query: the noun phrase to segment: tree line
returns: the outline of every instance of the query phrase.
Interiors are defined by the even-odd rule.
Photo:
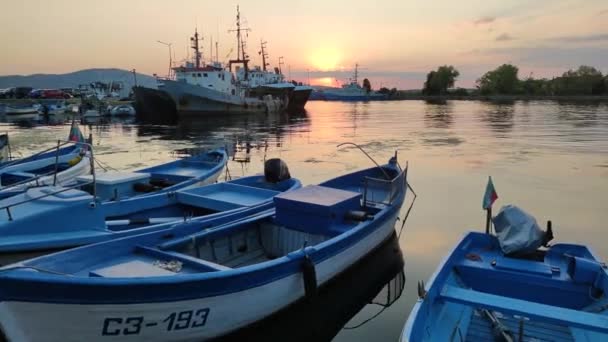
[[[608,95],[608,75],[604,75],[594,67],[582,65],[577,69],[564,72],[561,76],[550,79],[544,78],[534,79],[531,75],[524,79],[518,77],[519,68],[511,64],[503,64],[495,69],[487,72],[477,80],[474,95],[526,95],[539,96]],[[460,73],[453,66],[444,65],[428,73],[422,91],[422,95],[469,95],[468,90],[461,88],[452,89]]]

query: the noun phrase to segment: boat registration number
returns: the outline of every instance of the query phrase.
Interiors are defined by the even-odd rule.
[[[175,331],[196,328],[204,327],[210,312],[210,308],[202,308],[204,309],[182,311],[178,312],[172,312],[163,319],[158,321],[146,320],[144,316],[118,317],[108,317],[104,319],[101,335],[105,336],[135,335],[139,334],[147,328],[158,327],[162,327],[167,331]]]

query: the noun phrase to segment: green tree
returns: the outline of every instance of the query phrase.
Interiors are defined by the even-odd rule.
[[[371,90],[372,90],[370,81],[366,78],[363,81],[363,85],[362,85],[364,89],[365,89],[367,93],[371,92]]]
[[[448,89],[454,86],[456,80],[459,75],[459,71],[452,66],[445,65],[438,67],[437,71],[432,71],[427,74],[427,79],[422,90],[423,94],[428,95],[437,95],[446,94]]]
[[[477,80],[477,86],[481,94],[514,94],[517,92],[519,84],[518,73],[519,69],[515,66],[510,64],[503,64],[497,68],[484,74],[481,78]]]
[[[562,74],[562,76],[554,79],[553,86],[557,95],[598,95],[606,92],[606,84],[602,73],[593,67],[584,65],[582,65],[576,70],[570,70]]]

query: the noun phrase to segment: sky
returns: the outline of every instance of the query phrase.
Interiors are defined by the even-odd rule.
[[[290,78],[318,84],[333,85],[346,82],[358,63],[360,76],[369,78],[374,88],[382,86],[404,89],[421,88],[427,73],[441,65],[454,65],[461,73],[455,86],[472,87],[483,73],[507,62],[520,67],[520,78],[557,76],[582,64],[593,66],[608,74],[608,1],[604,0],[384,0],[380,1],[362,0],[242,0],[238,2],[201,0],[22,0],[18,1],[2,0],[0,15],[0,75],[70,72],[88,68],[121,68],[149,74],[166,75],[169,67],[169,48],[157,41],[171,43],[175,65],[192,55],[188,50],[189,39],[196,27],[202,35],[203,56],[207,60],[211,59],[210,46],[218,42],[218,60],[224,62],[236,55],[236,37],[229,30],[235,28],[236,8],[239,4],[243,23],[250,29],[247,39],[247,51],[254,65],[260,65],[259,48],[261,39],[266,40],[271,67],[278,66],[279,56],[284,58],[283,72]]]

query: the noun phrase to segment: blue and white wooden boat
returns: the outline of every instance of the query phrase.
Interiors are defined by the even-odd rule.
[[[80,148],[80,146],[73,144],[66,145],[58,149],[56,148],[48,149],[44,151],[25,157],[21,158],[13,158],[10,152],[10,144],[8,141],[8,136],[6,135],[7,144],[6,142],[5,148],[8,148],[7,153],[10,155],[0,160],[0,169],[7,166],[10,166],[32,161],[54,157],[58,154],[63,155],[71,153]]]
[[[13,197],[0,202],[0,206],[5,205],[5,210],[0,211],[0,259],[4,265],[9,261],[15,261],[38,251],[61,249],[88,244],[165,229],[181,222],[197,222],[201,224],[218,217],[237,214],[247,216],[273,207],[272,198],[282,192],[300,188],[301,184],[299,180],[291,178],[275,183],[267,181],[264,175],[256,175],[220,183],[145,196],[134,197],[124,200],[98,203],[93,196],[84,191],[51,187],[30,189],[26,194]]]
[[[76,147],[64,154],[58,154],[56,149],[54,154],[47,157],[6,165],[0,169],[0,198],[8,197],[22,192],[31,187],[49,185],[64,185],[73,181],[76,177],[90,172],[92,163],[90,145],[82,143],[74,142]]]
[[[425,288],[419,284],[419,298],[406,323],[401,340],[406,341],[608,341],[608,275],[605,264],[584,245],[559,243],[530,254],[514,256],[504,254],[496,236],[477,232],[469,232],[455,247],[441,264]]]
[[[202,340],[219,336],[257,321],[309,295],[314,295],[316,289],[368,254],[394,233],[394,225],[405,197],[406,187],[406,173],[393,158],[389,164],[345,175],[315,186],[308,186],[273,197],[276,208],[228,224],[227,218],[221,218],[213,222],[184,224],[165,230],[78,248],[37,258],[0,269],[0,325],[5,336],[10,340],[81,341],[126,340],[141,341]]]
[[[152,193],[169,192],[187,188],[215,183],[222,172],[228,160],[228,156],[224,148],[219,148],[163,164],[128,172],[109,172],[92,175],[84,175],[76,178],[77,185],[95,195],[97,201],[120,201],[125,199]]]

